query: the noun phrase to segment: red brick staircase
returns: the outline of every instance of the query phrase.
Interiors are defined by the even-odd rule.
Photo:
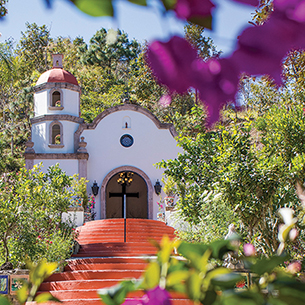
[[[42,283],[39,292],[51,291],[52,295],[63,301],[63,305],[103,305],[96,290],[114,285],[126,278],[140,278],[147,265],[145,258],[156,255],[156,249],[149,241],[149,239],[154,239],[159,242],[164,235],[168,235],[171,239],[175,237],[173,228],[165,225],[163,222],[153,220],[139,219],[126,219],[126,242],[124,242],[124,219],[107,219],[88,222],[83,226],[79,228],[79,234],[78,241],[80,245],[80,251],[72,257],[65,268],[64,272],[54,274]],[[172,305],[188,305],[192,303],[183,296],[176,293],[171,293],[172,301]],[[141,290],[130,294],[127,298],[140,298],[144,294]]]

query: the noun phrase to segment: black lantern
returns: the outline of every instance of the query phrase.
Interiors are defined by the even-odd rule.
[[[161,192],[162,186],[159,181],[158,178],[154,186],[155,192],[158,196]]]
[[[96,181],[95,180],[91,188],[92,190],[93,195],[96,196],[97,195],[99,190],[99,186],[98,186]]]

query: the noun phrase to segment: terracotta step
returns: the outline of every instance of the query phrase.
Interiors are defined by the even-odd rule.
[[[72,280],[62,281],[46,282],[42,283],[38,290],[41,292],[48,291],[69,290],[77,290],[96,289],[96,291],[101,288],[110,287],[117,284],[122,280],[120,279],[98,279],[96,280]]]
[[[100,255],[97,255],[97,257],[102,256],[108,257],[109,256],[114,256],[117,254],[121,254],[126,253],[126,256],[135,256],[133,255],[138,253],[149,254],[156,254],[157,250],[156,248],[148,247],[143,247],[142,248],[138,248],[134,249],[130,248],[123,249],[125,248],[117,249],[98,249],[100,248],[93,249],[89,249],[85,250],[81,249],[78,253],[79,254],[87,254],[93,256],[90,254],[96,253],[100,253]],[[105,253],[104,255],[102,254]]]
[[[78,280],[101,279],[114,279],[135,278],[139,278],[142,274],[142,270],[78,270],[76,271],[70,271],[61,273],[57,273],[53,274],[48,278],[44,281],[46,282],[57,281],[74,280]]]
[[[78,291],[72,290],[61,290],[55,291],[57,290],[50,291],[53,296],[59,299],[64,300],[81,299],[79,298],[86,299],[90,299],[98,297],[97,289],[84,289],[82,290],[76,290]],[[136,291],[134,291],[129,293],[126,298],[141,298],[145,293],[144,291],[140,290]],[[171,292],[170,295],[174,298],[184,299],[187,297],[182,294]]]
[[[82,247],[83,249],[92,248],[97,248],[97,247],[110,249],[119,248],[128,248],[133,247],[131,248],[145,247],[143,246],[150,247],[154,247],[153,245],[148,242],[128,242],[124,243],[118,242],[109,242],[107,243],[102,243],[99,245],[96,244],[92,245],[86,245]]]
[[[100,258],[89,258],[77,259],[73,259],[67,260],[68,265],[72,265],[79,264],[81,265],[95,263],[142,263],[146,261],[142,259],[144,258],[131,257],[127,257],[123,258],[119,257],[102,257]]]
[[[91,299],[99,297],[97,293],[97,289],[85,289],[83,290],[76,290],[78,291],[72,290],[50,291],[53,296],[61,300],[72,300],[72,299],[76,300],[81,298],[84,299]],[[145,292],[141,291],[136,291],[129,294],[129,298],[139,298],[143,296]]]
[[[151,251],[155,252],[157,250],[155,246],[154,246],[149,243],[132,243],[134,244],[126,243],[119,243],[121,244],[115,243],[97,243],[93,244],[87,244],[81,245],[79,252],[80,253],[86,252],[107,251],[112,251],[116,252],[125,251]]]
[[[143,256],[150,255],[156,255],[157,251],[155,248],[143,248],[141,249],[134,249],[136,250],[130,249],[124,249],[110,250],[112,249],[107,250],[103,250],[95,249],[97,250],[79,251],[77,254],[79,256],[75,256],[76,254],[73,257],[86,257],[86,256],[91,257],[105,257],[118,256],[116,255],[123,256],[140,256],[145,255]]]
[[[65,305],[106,305],[99,298],[96,298],[92,299],[87,299],[69,300],[65,300],[60,304]],[[171,299],[172,305],[193,305],[195,304],[191,301],[187,299]],[[48,303],[43,303],[43,305],[58,305],[58,303],[52,302],[46,302]],[[34,302],[27,302],[26,305],[38,305]]]
[[[148,264],[149,263],[94,263],[90,264],[81,264],[69,265],[65,267],[65,271],[90,270],[104,270],[102,269],[111,270],[143,270],[143,272]]]
[[[78,253],[78,254],[82,254],[101,253],[105,253],[105,255],[97,255],[99,256],[103,256],[107,257],[110,256],[114,256],[118,253],[128,253],[130,254],[125,256],[134,256],[133,253],[150,253],[155,254],[157,250],[156,248],[152,247],[140,247],[142,248],[131,249],[133,248],[129,248],[123,249],[125,248],[117,249],[98,249],[100,248],[93,249],[95,248],[85,250],[81,249]]]
[[[156,255],[157,251],[153,248],[146,248],[148,249],[142,248],[144,249],[129,249],[105,250],[99,250],[99,249],[87,251],[80,251],[76,254],[79,256],[73,256],[76,257],[86,257],[87,254],[89,258],[90,257],[104,257],[123,256],[137,256]],[[97,255],[93,256],[93,254]]]
[[[157,250],[148,240],[152,239],[160,241],[165,233],[171,238],[175,237],[173,228],[167,226],[163,223],[155,220],[133,219],[127,219],[126,226],[127,242],[123,243],[124,237],[124,219],[108,219],[88,222],[83,226],[76,229],[79,233],[78,240],[80,247],[79,253],[74,255],[75,258],[68,260],[68,264],[65,268],[65,272],[54,274],[44,281],[40,288],[40,292],[49,291],[55,296],[63,301],[63,305],[99,305],[103,304],[97,294],[97,290],[102,288],[111,287],[124,279],[133,278],[140,278],[148,264],[143,258],[147,257],[154,258]],[[193,304],[182,295],[175,293],[171,295],[173,305],[189,305]],[[131,299],[138,299],[145,293],[142,291],[132,292],[128,297]],[[45,304],[53,305],[55,303],[50,302]]]

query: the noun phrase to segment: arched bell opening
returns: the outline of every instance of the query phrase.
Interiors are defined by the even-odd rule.
[[[52,94],[52,101],[51,106],[54,107],[59,107],[63,106],[61,104],[61,95],[59,91],[54,91]]]

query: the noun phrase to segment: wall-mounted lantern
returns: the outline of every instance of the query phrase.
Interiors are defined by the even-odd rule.
[[[99,186],[97,184],[96,180],[95,180],[91,188],[92,190],[93,195],[96,196],[97,196],[99,190]]]
[[[158,196],[161,192],[162,186],[159,181],[158,178],[154,186],[155,192]]]

